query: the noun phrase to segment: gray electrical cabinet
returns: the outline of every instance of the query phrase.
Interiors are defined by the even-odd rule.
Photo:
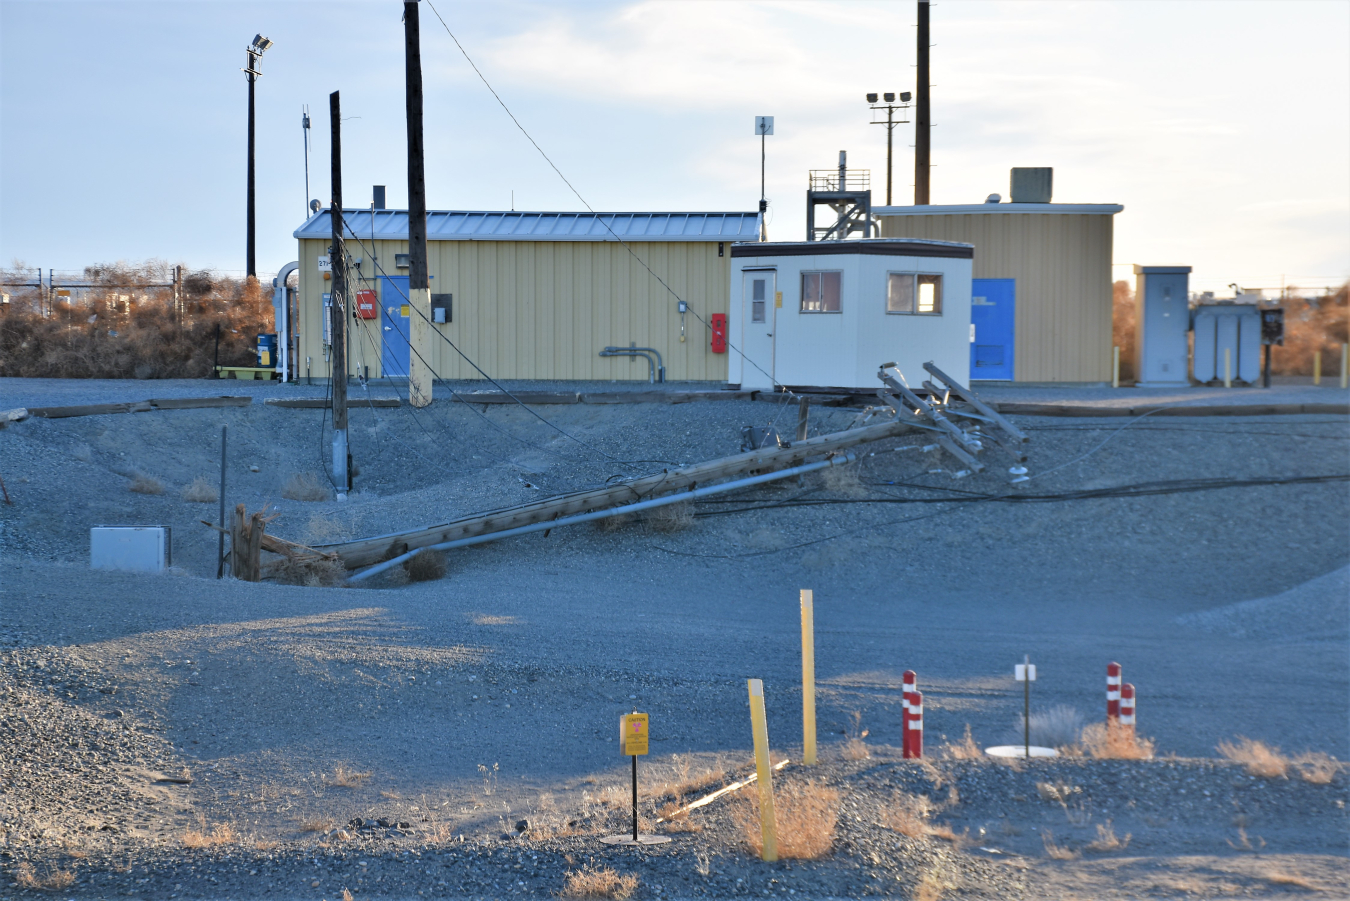
[[[1225,377],[1225,351],[1227,351],[1228,368],[1227,373],[1235,383],[1252,384],[1261,376],[1261,317],[1257,305],[1230,302],[1198,305],[1192,313],[1192,327],[1194,334],[1192,365],[1193,379],[1201,384],[1221,385]]]
[[[1188,299],[1188,281],[1191,266],[1134,266],[1136,281],[1135,303],[1136,313],[1136,329],[1135,368],[1139,387],[1177,387],[1189,385],[1189,345],[1190,315]]]

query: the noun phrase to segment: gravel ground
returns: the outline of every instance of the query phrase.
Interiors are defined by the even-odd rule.
[[[319,472],[319,411],[242,408],[24,421],[0,431],[0,470],[15,504],[0,506],[0,863],[10,877],[0,894],[20,894],[20,872],[75,874],[69,896],[338,898],[353,895],[484,897],[557,894],[567,873],[595,860],[640,876],[637,896],[974,897],[1274,897],[1346,893],[1346,771],[1327,785],[1251,778],[1213,756],[1217,742],[1245,735],[1297,752],[1350,755],[1350,618],[1345,482],[1036,502],[999,500],[1167,480],[1345,474],[1349,433],[1345,416],[1294,416],[1151,420],[1019,418],[1032,435],[1031,482],[1012,489],[1003,466],[956,482],[911,438],[868,448],[862,464],[697,505],[693,526],[668,532],[652,521],[566,529],[461,551],[441,581],[408,584],[401,570],[358,590],[214,581],[214,504],[185,502],[178,491],[195,477],[217,477],[220,425],[230,426],[229,503],[277,506],[276,534],[311,543],[392,531],[737,450],[742,425],[795,425],[795,408],[731,402],[539,407],[559,431],[517,408],[352,409],[357,490],[346,504],[284,498],[291,475]],[[814,779],[840,790],[844,807],[831,856],[766,866],[747,853],[732,799],[698,811],[672,844],[640,852],[603,849],[589,832],[618,829],[627,768],[615,759],[614,718],[635,706],[653,714],[652,783],[672,783],[681,765],[731,776],[747,771],[746,676],[765,679],[771,737],[790,757],[801,728],[796,606],[801,587],[815,589],[820,723],[827,761],[813,772],[789,765],[782,783]],[[931,748],[970,730],[983,745],[1008,740],[1022,701],[1009,670],[1026,653],[1040,666],[1034,708],[1065,704],[1099,720],[1105,661],[1118,660],[1139,690],[1140,730],[1158,742],[1158,761],[1065,761],[1016,766],[953,760],[931,769],[898,761],[900,672],[919,671]],[[234,393],[318,390],[245,383],[120,383],[2,380],[0,407]],[[88,528],[95,523],[163,523],[173,526],[175,570],[158,577],[88,570]],[[900,790],[948,805],[933,816],[972,842],[902,836],[878,824]],[[868,729],[872,758],[845,762],[838,752],[846,730]],[[1131,844],[1114,853],[1086,849],[1106,821]],[[185,850],[184,836],[229,825],[233,840]],[[165,482],[160,496],[127,490],[137,472]],[[842,427],[850,411],[817,410],[814,428]],[[1048,858],[1044,831],[1079,858]],[[1045,800],[1037,783],[1065,786],[1065,803]],[[1248,691],[1255,671],[1271,692]]]

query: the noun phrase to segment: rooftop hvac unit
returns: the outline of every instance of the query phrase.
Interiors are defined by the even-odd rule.
[[[1012,203],[1050,203],[1052,196],[1053,168],[1047,167],[1020,167],[1011,169],[1011,178],[1010,191]]]

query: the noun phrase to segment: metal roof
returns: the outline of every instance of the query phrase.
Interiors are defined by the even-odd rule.
[[[967,214],[1091,214],[1106,215],[1120,213],[1125,207],[1117,204],[1065,204],[1043,203],[980,203],[974,204],[906,206],[873,206],[872,213],[877,216],[913,216]]]
[[[758,212],[623,213],[427,211],[427,240],[432,241],[474,240],[491,241],[616,241],[616,236],[626,242],[723,241],[754,241],[761,231]],[[379,240],[408,240],[408,214],[406,210],[344,209],[343,222],[351,235],[365,239],[372,236]],[[330,239],[332,228],[328,211],[320,210],[293,233],[297,239]]]
[[[974,244],[925,239],[908,239],[877,238],[802,242],[735,243],[731,247],[732,258],[755,258],[785,256],[841,255],[848,254],[973,259]]]

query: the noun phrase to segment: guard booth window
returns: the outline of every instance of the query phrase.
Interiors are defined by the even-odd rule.
[[[822,271],[820,272],[803,272],[800,311],[804,313],[840,313],[841,279],[842,273],[838,271]]]
[[[752,322],[761,323],[765,322],[766,298],[766,278],[754,278],[752,282]]]
[[[887,312],[902,314],[929,314],[940,315],[942,311],[942,275],[935,274],[893,273],[888,273],[887,294]]]

